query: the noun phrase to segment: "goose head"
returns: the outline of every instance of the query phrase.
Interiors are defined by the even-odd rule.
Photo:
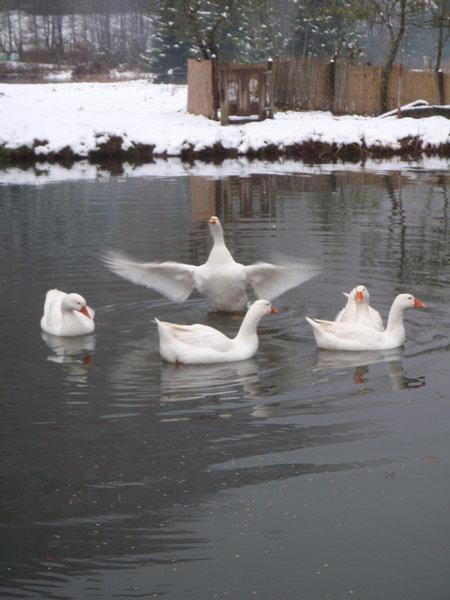
[[[426,304],[411,294],[399,294],[395,299],[393,304],[397,307],[402,310],[406,310],[408,308],[426,308]]]
[[[256,300],[249,308],[239,329],[238,338],[241,338],[250,335],[254,335],[259,322],[264,316],[277,313],[279,311],[267,300]]]
[[[223,229],[220,221],[218,217],[216,216],[211,216],[209,219],[209,228],[212,236],[215,241],[219,241],[223,240]]]
[[[61,309],[68,311],[75,311],[79,312],[85,316],[91,318],[87,308],[86,300],[79,294],[75,293],[68,293],[63,299],[61,303]]]
[[[259,299],[250,306],[245,316],[238,334],[237,339],[241,339],[245,337],[254,335],[259,322],[265,315],[278,313],[278,310],[267,300],[263,299]]]
[[[271,314],[278,314],[278,309],[274,306],[267,300],[263,299],[259,299],[252,304],[247,312],[250,313],[256,318],[261,318],[266,315]]]
[[[354,298],[356,303],[364,302],[369,303],[370,301],[370,295],[366,287],[362,285],[357,285],[352,292],[353,294],[354,292]]]

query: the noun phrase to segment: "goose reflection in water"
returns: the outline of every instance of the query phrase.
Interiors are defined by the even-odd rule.
[[[356,384],[362,384],[366,383],[365,376],[368,374],[370,365],[382,362],[386,362],[388,374],[392,381],[393,391],[400,391],[405,389],[423,387],[426,383],[424,377],[410,378],[406,377],[402,361],[403,357],[403,348],[397,348],[390,350],[362,351],[349,352],[347,351],[337,351],[319,350],[317,356],[317,361],[316,366],[322,370],[330,370],[349,369],[354,368],[353,382]]]
[[[161,367],[161,393],[165,401],[175,401],[197,399],[214,396],[219,396],[224,399],[236,398],[243,393],[247,396],[253,396],[259,393],[259,377],[257,361],[249,358],[248,360],[229,363],[221,363],[209,365],[183,365],[178,367],[164,362]]]
[[[46,345],[54,352],[47,357],[47,361],[62,365],[66,374],[66,378],[70,381],[78,383],[85,383],[87,378],[87,369],[92,363],[92,353],[95,349],[96,341],[95,335],[89,335],[73,337],[61,337],[49,335],[42,331],[41,336]]]

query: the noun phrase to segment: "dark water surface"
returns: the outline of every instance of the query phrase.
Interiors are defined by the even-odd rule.
[[[450,299],[448,258],[450,174],[406,168],[401,171],[262,174],[249,177],[128,177],[0,187],[1,488],[2,516],[1,532],[2,598],[89,599],[121,598],[310,600],[329,599],[447,600],[450,596],[450,427],[449,372]],[[317,258],[325,269],[320,276],[278,298],[279,315],[262,320],[259,350],[254,359],[236,364],[176,368],[160,361],[154,317],[185,323],[206,322],[232,334],[241,321],[209,314],[204,299],[194,296],[181,306],[114,276],[103,268],[97,257],[105,247],[121,248],[142,259],[168,259],[200,264],[211,246],[206,220],[214,212],[221,218],[230,250],[243,263],[270,258],[274,252]],[[359,283],[368,284],[373,304],[386,316],[394,295],[411,291],[429,305],[428,311],[408,311],[406,347],[387,356],[317,352],[304,314],[333,318],[345,301],[341,293]],[[81,292],[98,311],[96,335],[61,342],[40,336],[39,325],[45,292],[51,287]]]

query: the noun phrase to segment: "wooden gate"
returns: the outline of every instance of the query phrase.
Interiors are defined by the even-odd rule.
[[[220,106],[222,117],[222,123],[227,122],[230,116],[245,117],[257,116],[261,120],[273,116],[273,110],[271,106],[271,100],[272,61],[268,63],[250,64],[226,63],[219,65]]]
[[[273,62],[254,64],[226,63],[217,64],[215,60],[199,61],[188,59],[188,111],[194,114],[201,114],[210,118],[217,118],[219,107],[221,112],[221,124],[229,124],[229,116],[240,117],[249,117],[257,116],[261,121],[267,117],[273,118]]]

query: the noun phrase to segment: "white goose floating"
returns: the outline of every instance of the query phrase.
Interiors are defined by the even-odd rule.
[[[365,350],[385,350],[399,347],[404,343],[406,335],[403,320],[406,308],[425,308],[426,306],[422,301],[409,294],[400,294],[395,298],[390,311],[385,331],[379,331],[370,326],[358,323],[335,322],[305,317],[313,329],[313,333],[318,347],[323,349],[332,350],[358,351]]]
[[[94,320],[95,311],[91,308],[87,306],[86,301],[82,296],[77,293],[68,293],[55,289],[47,291],[44,307],[44,313],[41,319],[41,328],[45,333],[56,336],[69,337],[84,335],[92,333],[95,328]]]
[[[229,338],[214,328],[199,324],[186,326],[156,320],[160,340],[159,349],[162,358],[169,362],[179,364],[204,364],[239,361],[249,359],[256,353],[258,346],[257,326],[264,315],[278,312],[269,301],[261,299],[256,301],[250,306],[243,320],[238,333],[235,338]]]
[[[213,246],[206,262],[198,266],[169,261],[160,263],[154,262],[144,263],[138,262],[123,254],[115,251],[109,251],[103,257],[103,261],[109,269],[125,279],[155,290],[174,302],[184,302],[195,289],[205,296],[212,311],[237,312],[246,310],[248,303],[246,288],[252,286],[258,297],[271,300],[291,288],[299,285],[318,274],[319,270],[312,265],[295,263],[282,265],[277,265],[261,262],[246,266],[235,261],[225,244],[223,230],[218,217],[212,216],[209,220],[209,228],[213,238]]]
[[[362,285],[358,285],[349,293],[343,293],[347,298],[346,306],[339,312],[335,319],[335,322],[348,323],[356,323],[363,324],[381,331],[385,330],[382,318],[377,310],[370,306],[370,295],[368,289]]]

